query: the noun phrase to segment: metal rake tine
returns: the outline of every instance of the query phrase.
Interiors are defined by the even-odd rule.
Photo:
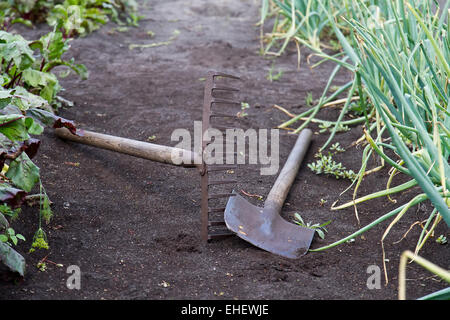
[[[208,183],[209,186],[213,185],[217,185],[230,184],[237,183],[238,181],[234,179],[232,180],[210,180]]]
[[[224,125],[212,124],[211,127],[212,129],[225,130],[236,130],[236,127],[228,126]]]
[[[221,117],[234,118],[238,118],[237,116],[228,114],[221,113],[215,112],[211,112],[210,117],[210,118],[213,117]]]
[[[232,75],[220,72],[213,72],[212,74],[213,80],[216,77],[223,77],[239,80],[241,80],[240,77],[239,77]]]
[[[217,208],[208,208],[208,212],[211,213],[224,212],[226,208],[227,207],[219,207]]]
[[[234,193],[220,193],[216,194],[213,194],[209,195],[208,200],[213,199],[223,198],[227,198],[236,196],[236,194]]]
[[[239,92],[240,90],[239,88],[228,86],[216,85],[214,82],[212,89],[211,89],[212,91],[216,90],[225,91],[230,91]]]
[[[213,98],[211,101],[211,105],[214,104],[228,104],[241,105],[241,103],[236,101],[225,99],[217,98]]]
[[[210,172],[222,171],[226,171],[230,170],[237,169],[237,165],[208,165],[207,171]]]
[[[214,231],[213,233],[209,233],[208,236],[208,240],[220,239],[224,239],[229,237],[235,234],[228,230],[223,230],[225,231]]]
[[[225,225],[225,221],[223,220],[212,220],[214,221],[209,221],[209,224],[208,225],[212,227],[217,226],[223,226]]]
[[[238,156],[240,154],[237,152],[217,152],[216,154],[215,152],[214,158],[212,158],[205,156],[206,161],[209,161],[209,159],[213,159],[219,157],[219,156],[223,157],[227,157],[227,159]]]

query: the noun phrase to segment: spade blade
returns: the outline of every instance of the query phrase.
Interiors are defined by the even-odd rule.
[[[240,195],[233,191],[236,195],[229,198],[225,211],[224,217],[227,228],[246,241],[266,251],[288,258],[298,258],[303,255],[308,251],[314,235],[314,230],[296,225],[283,219],[277,212],[253,205]]]

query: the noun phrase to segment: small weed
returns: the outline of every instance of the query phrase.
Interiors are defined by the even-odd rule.
[[[35,234],[33,238],[33,242],[31,248],[29,249],[29,253],[31,253],[35,251],[37,249],[49,249],[49,247],[46,234],[42,228],[39,228]]]
[[[332,159],[332,155],[329,151],[328,155],[325,155],[320,152],[314,156],[319,159],[315,162],[308,164],[308,167],[315,173],[319,175],[322,174],[332,175],[337,179],[341,178],[353,180],[358,176],[354,171],[345,169],[347,168],[341,164],[343,163],[338,163]]]
[[[39,261],[36,265],[39,271],[43,272],[47,271],[48,266],[47,263],[49,263],[56,266],[56,267],[61,268],[63,267],[63,264],[57,263],[54,262],[48,259],[48,255],[47,255]]]
[[[312,93],[310,92],[308,92],[306,98],[305,97],[305,102],[308,107],[311,107],[313,103],[314,100],[313,99]]]
[[[438,243],[443,245],[448,243],[446,242],[448,242],[446,237],[444,235],[440,235],[436,240],[437,244]]]
[[[242,118],[248,116],[248,115],[245,110],[250,108],[249,104],[245,102],[241,102],[241,111],[240,111],[235,115],[239,118]]]
[[[360,104],[352,102],[349,107],[351,112],[352,111],[355,114],[359,116],[361,116],[363,115],[365,110],[364,111],[364,106]]]
[[[282,70],[278,70],[278,73],[274,75],[273,73],[274,71],[274,63],[272,63],[271,68],[270,67],[269,72],[266,78],[271,82],[276,81],[278,81],[281,77],[283,73],[283,71]]]
[[[47,266],[45,262],[39,261],[36,266],[37,267],[39,271],[44,272],[47,270]]]
[[[8,216],[12,219],[10,220],[14,220],[17,218],[21,211],[21,208],[12,209],[11,207],[5,204],[1,204],[0,207],[0,213],[4,215]]]
[[[322,224],[317,223],[313,224],[310,222],[305,223],[303,219],[300,214],[296,213],[295,212],[293,222],[300,226],[312,229],[318,234],[321,239],[325,239],[325,233],[328,232],[326,228],[325,227],[332,222],[330,220]]]
[[[339,41],[338,41],[331,39],[329,42],[329,43],[331,46],[333,51],[338,51],[342,49],[342,46]]]
[[[330,147],[331,152],[332,151],[335,151],[335,153],[341,152],[345,152],[345,149],[342,147],[341,147],[339,142],[338,142],[334,144]]]
[[[327,132],[332,132],[333,129],[335,125],[331,122],[323,122],[318,125],[320,129],[319,132],[322,133],[329,131]],[[336,131],[337,132],[345,132],[350,130],[350,129],[347,125],[343,125],[339,123],[337,128]]]

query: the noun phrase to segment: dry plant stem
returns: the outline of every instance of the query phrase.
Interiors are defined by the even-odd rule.
[[[275,104],[271,107],[273,107],[281,111],[287,115],[292,118],[296,117],[297,116],[293,114],[284,108],[276,104]]]
[[[409,229],[405,232],[399,240],[393,243],[393,244],[397,244],[401,242],[402,240],[406,238],[407,234],[412,230],[415,225],[422,225],[426,220],[422,221],[417,221],[412,224],[411,225]]]
[[[257,194],[252,194],[245,191],[241,189],[241,192],[245,195],[251,197],[260,198],[262,199],[263,197],[261,195]]]
[[[442,216],[438,214],[436,216],[433,224],[430,230],[426,231],[426,234],[424,238],[421,243],[417,246],[415,252],[418,253],[421,249],[427,240],[433,235],[434,231],[434,230],[438,224],[442,219]]]
[[[375,173],[384,168],[384,167],[385,166],[381,165],[377,167],[376,167],[365,172],[364,173],[364,177],[369,175],[373,173]]]
[[[385,276],[385,280],[386,286],[388,283],[388,278],[386,264],[386,257],[384,247],[384,240],[392,228],[403,216],[410,208],[416,204],[416,201],[419,201],[425,197],[427,196],[424,194],[419,194],[406,204],[406,205],[397,215],[394,219],[389,225],[386,229],[381,239],[382,255],[384,272]]]
[[[399,285],[398,296],[399,300],[406,300],[406,265],[409,259],[415,262],[426,269],[433,273],[437,275],[450,284],[450,272],[413,253],[410,250],[403,252],[400,258],[399,271]]]
[[[323,105],[324,109],[326,107],[330,107],[339,105],[344,103],[349,99],[347,98],[341,98],[343,99],[338,99],[334,101],[327,103]],[[349,101],[351,102],[357,100],[361,99],[360,98],[359,96],[352,96]]]
[[[295,43],[297,51],[297,70],[300,71],[301,61],[301,48],[299,42],[295,40]]]

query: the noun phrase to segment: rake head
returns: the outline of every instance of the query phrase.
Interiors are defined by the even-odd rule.
[[[205,83],[203,112],[202,121],[202,157],[203,161],[201,171],[201,238],[205,241],[226,237],[233,235],[226,227],[223,214],[224,214],[226,202],[230,197],[235,195],[231,192],[238,180],[229,178],[230,174],[234,174],[237,168],[237,164],[224,164],[226,153],[222,153],[222,159],[221,163],[209,164],[205,163],[205,151],[211,141],[205,140],[205,133],[210,129],[226,130],[234,128],[233,124],[229,124],[230,120],[238,120],[236,113],[228,112],[223,110],[230,110],[230,106],[240,106],[241,103],[229,97],[240,90],[236,87],[228,85],[228,81],[241,80],[238,77],[220,72],[210,71],[207,75]]]

